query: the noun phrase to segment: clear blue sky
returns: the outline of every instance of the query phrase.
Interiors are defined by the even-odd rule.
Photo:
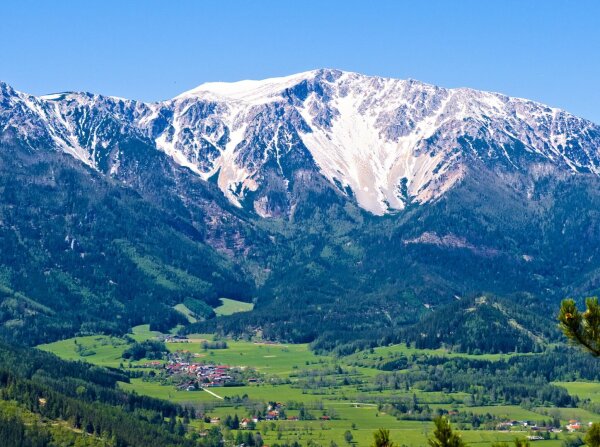
[[[262,78],[290,74],[315,68],[328,67],[399,78],[412,78],[448,87],[466,86],[530,98],[563,108],[600,124],[600,1],[505,0],[403,1],[288,1],[284,0],[194,1],[49,1],[5,0],[0,7],[0,78],[20,90],[35,94],[69,90],[82,90],[144,100],[166,99],[206,81]]]

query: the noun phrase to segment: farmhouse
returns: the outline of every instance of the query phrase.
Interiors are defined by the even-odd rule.
[[[240,423],[240,428],[245,429],[253,429],[255,424],[253,420],[248,418],[243,418]]]
[[[177,335],[172,336],[170,335],[165,337],[164,341],[167,343],[189,343],[190,341],[187,337],[178,335]]]

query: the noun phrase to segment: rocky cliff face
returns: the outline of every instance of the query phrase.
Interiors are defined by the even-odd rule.
[[[138,138],[170,156],[174,162],[189,169],[204,180],[213,179],[229,201],[237,206],[246,206],[262,217],[289,215],[296,205],[294,187],[299,182],[309,186],[323,178],[334,188],[372,213],[379,215],[403,209],[408,203],[426,203],[439,198],[464,177],[473,166],[482,165],[495,171],[531,174],[550,169],[575,173],[600,173],[600,128],[592,123],[551,107],[521,99],[467,89],[445,89],[410,80],[388,79],[332,70],[316,70],[287,77],[256,81],[204,84],[169,101],[150,104],[97,95],[70,93],[34,97],[16,92],[6,85],[2,86],[1,123],[5,133],[9,127],[31,144],[52,144],[102,172],[116,176],[126,155],[118,148],[124,138]]]

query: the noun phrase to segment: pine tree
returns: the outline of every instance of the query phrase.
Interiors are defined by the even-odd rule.
[[[440,416],[435,418],[433,421],[435,425],[435,429],[432,438],[428,439],[428,444],[432,447],[464,447],[466,445],[460,436],[452,431],[449,421],[445,418]]]
[[[238,445],[242,445],[244,442],[244,437],[242,433],[243,432],[237,432],[235,440],[237,446]]]
[[[562,331],[572,342],[584,348],[590,352],[595,356],[600,356],[600,307],[597,297],[586,298],[586,311],[582,314],[578,309],[574,300],[570,299],[563,300],[558,317]]]
[[[374,440],[373,447],[394,447],[395,445],[390,438],[390,432],[386,429],[381,428],[373,433]]]
[[[585,438],[585,445],[592,447],[600,447],[600,423],[594,423],[587,432]]]

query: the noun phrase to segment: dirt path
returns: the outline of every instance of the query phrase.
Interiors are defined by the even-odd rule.
[[[224,398],[207,389],[208,388],[200,388],[204,391],[210,394],[219,399],[223,400]]]

